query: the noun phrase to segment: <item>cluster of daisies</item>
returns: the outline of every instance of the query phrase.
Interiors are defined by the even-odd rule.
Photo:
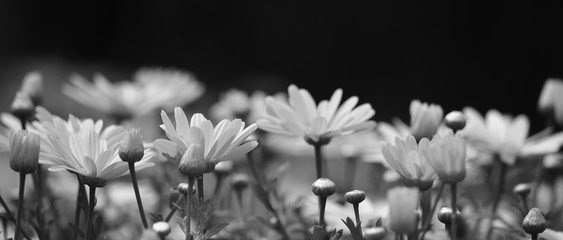
[[[60,171],[72,174],[78,186],[72,237],[89,240],[103,237],[100,229],[96,227],[95,208],[97,204],[96,190],[121,177],[130,176],[144,232],[142,239],[167,239],[173,228],[169,222],[175,212],[179,212],[177,223],[186,239],[228,238],[226,224],[210,224],[215,198],[206,199],[204,193],[204,175],[213,173],[219,179],[227,164],[244,158],[252,176],[243,175],[233,176],[232,188],[241,191],[249,185],[253,186],[256,196],[272,217],[268,224],[276,233],[274,239],[442,239],[490,239],[502,235],[495,226],[499,221],[510,227],[515,227],[502,218],[502,200],[510,174],[523,166],[533,166],[539,173],[513,188],[521,198],[522,224],[510,235],[516,239],[526,239],[529,233],[534,240],[545,231],[544,238],[555,239],[563,234],[549,229],[544,214],[554,215],[555,203],[542,204],[537,193],[546,181],[543,177],[547,171],[553,179],[559,177],[558,169],[563,168],[559,151],[563,141],[563,133],[558,131],[563,125],[563,81],[552,79],[547,81],[539,99],[539,109],[549,123],[545,131],[529,137],[529,120],[525,115],[511,116],[492,109],[484,116],[471,107],[445,114],[439,105],[413,100],[410,106],[410,125],[398,120],[392,124],[372,121],[375,112],[369,103],[360,104],[357,96],[343,100],[343,90],[337,89],[330,98],[317,103],[308,91],[291,84],[286,93],[270,96],[260,91],[250,95],[238,90],[229,90],[209,110],[213,122],[200,113],[187,115],[182,107],[202,96],[206,88],[190,74],[179,70],[140,69],[130,81],[112,82],[101,75],[94,76],[93,82],[76,74],[62,88],[63,94],[79,103],[103,114],[114,120],[117,125],[104,126],[103,120],[79,119],[72,115],[64,119],[49,112],[42,104],[42,76],[35,72],[27,74],[11,106],[11,114],[3,113],[1,119],[4,126],[0,126],[0,151],[10,153],[10,167],[21,175],[16,214],[0,199],[9,219],[14,222],[14,239],[49,239],[51,235],[48,222],[44,217],[25,219],[24,203],[26,175],[32,175],[39,209],[45,209],[45,175]],[[312,183],[312,193],[317,196],[318,210],[304,233],[293,230],[277,204],[270,199],[277,194],[267,176],[249,154],[262,142],[267,142],[266,134],[287,136],[275,140],[274,146],[284,140],[314,153],[317,180]],[[353,205],[354,217],[341,220],[348,232],[330,230],[335,227],[324,218],[331,208],[330,202],[337,189],[328,172],[326,158],[334,153],[334,144],[350,165],[360,160],[384,166],[388,171],[385,178],[393,183],[387,192],[388,215],[373,224],[362,222],[359,205],[367,198],[366,191],[352,189],[353,183],[345,183],[344,200]],[[171,212],[165,217],[147,219],[137,181],[137,172],[162,167],[170,175],[181,174],[181,182],[175,189],[179,198],[171,204]],[[486,173],[493,192],[488,193],[490,209],[487,216],[468,224],[477,211],[463,194],[481,178],[475,173]],[[149,142],[143,141],[139,128],[127,128],[127,121],[160,110],[161,126],[165,137]],[[449,186],[449,196],[443,196],[444,186]],[[478,232],[468,237],[468,228]],[[435,218],[444,225],[438,228]],[[345,172],[353,178],[356,172]],[[241,194],[237,199],[243,207]],[[23,225],[32,225],[32,231]]]

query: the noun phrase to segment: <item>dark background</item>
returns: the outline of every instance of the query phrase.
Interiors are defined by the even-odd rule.
[[[119,1],[2,1],[0,5],[0,76],[3,87],[0,110],[6,111],[16,88],[26,71],[40,69],[45,75],[48,90],[59,93],[60,84],[74,71],[90,77],[93,72],[101,72],[115,80],[127,79],[136,68],[143,66],[177,67],[191,71],[208,86],[209,99],[214,99],[219,92],[231,87],[249,90],[264,89],[271,93],[282,91],[291,83],[310,90],[317,100],[328,98],[335,88],[343,87],[345,96],[358,95],[361,102],[370,102],[377,112],[374,120],[388,120],[394,115],[408,121],[408,104],[414,98],[440,104],[447,111],[470,105],[483,112],[491,108],[514,114],[525,113],[531,118],[534,131],[542,127],[542,119],[535,113],[537,98],[544,80],[549,77],[563,77],[562,18],[563,2],[513,2],[494,5],[474,2],[336,1],[151,1],[141,0]]]

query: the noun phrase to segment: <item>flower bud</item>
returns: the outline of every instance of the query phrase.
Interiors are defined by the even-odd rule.
[[[344,198],[345,196],[346,201],[350,203],[351,204],[358,204],[365,200],[366,196],[364,191],[358,190],[353,190],[353,191],[346,192]]]
[[[465,127],[466,123],[466,119],[463,113],[459,111],[452,111],[446,115],[444,121],[445,125],[451,129],[455,132],[461,130]]]
[[[513,189],[513,192],[518,195],[522,197],[522,198],[526,198],[529,193],[531,192],[531,185],[528,183],[519,183],[521,184],[517,184]]]
[[[202,176],[206,171],[208,166],[205,160],[204,161],[203,148],[198,144],[190,144],[188,149],[181,158],[179,166],[179,170],[184,176],[191,177],[195,177]]]
[[[385,238],[386,234],[386,232],[384,228],[380,227],[371,227],[373,228],[368,228],[363,231],[363,235],[365,240],[382,240]]]
[[[152,225],[152,228],[159,236],[164,237],[170,234],[171,230],[170,224],[168,222],[160,221],[161,222],[157,222]]]
[[[34,133],[30,133],[24,130],[20,131],[14,131],[10,132],[10,166],[13,170],[17,172],[26,174],[34,172],[38,167],[38,161],[40,149],[40,137]]]
[[[12,114],[20,119],[26,120],[30,119],[33,115],[34,110],[34,106],[31,100],[28,95],[22,92],[17,92],[11,106],[11,112]]]
[[[237,191],[242,191],[248,187],[250,179],[249,178],[248,174],[244,173],[237,173],[231,176],[231,187]]]
[[[532,208],[529,212],[524,219],[522,223],[522,226],[526,233],[531,234],[538,234],[543,232],[547,227],[546,221],[540,210],[537,208]]]
[[[185,183],[180,183],[177,188],[178,192],[180,192],[182,194],[187,194],[189,189],[189,184]]]
[[[312,185],[312,190],[315,195],[322,197],[326,197],[330,196],[335,193],[336,189],[336,186],[334,182],[327,178],[318,178]]]
[[[143,158],[144,154],[144,148],[139,128],[132,128],[127,131],[119,147],[119,151],[118,153],[122,161],[130,163],[138,162]]]
[[[43,86],[42,75],[38,72],[29,72],[24,78],[21,86],[20,91],[28,95],[34,106],[37,106],[41,104],[42,100],[42,92]]]
[[[448,207],[445,207],[441,208],[437,215],[439,221],[447,225],[451,224],[451,218],[453,213],[452,208]],[[458,221],[461,219],[462,215],[460,211],[456,209],[456,221]]]

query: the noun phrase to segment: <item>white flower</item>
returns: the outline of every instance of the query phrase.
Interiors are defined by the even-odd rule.
[[[418,100],[413,100],[410,105],[411,127],[411,131],[415,138],[420,139],[425,137],[430,138],[435,135],[442,121],[443,116],[443,112],[442,108],[438,105],[434,104],[422,103]]]
[[[416,229],[418,221],[418,217],[416,210],[418,204],[419,194],[419,190],[416,188],[410,188],[396,187],[387,191],[387,198],[389,205],[389,227],[394,233],[399,234],[408,234],[414,232]]]
[[[538,100],[538,108],[541,112],[548,113],[553,113],[555,118],[558,122],[563,123],[563,81],[560,79],[547,79],[544,84]]]
[[[466,146],[465,142],[457,133],[455,136],[451,130],[443,136],[436,136],[430,141],[424,137],[420,142],[419,145],[421,152],[438,175],[442,182],[447,183],[456,183],[462,181],[466,175]]]
[[[535,136],[528,138],[529,124],[528,118],[524,115],[519,115],[514,118],[508,115],[503,115],[496,110],[489,110],[484,119],[475,109],[467,107],[463,110],[467,118],[467,124],[465,128],[459,132],[467,139],[470,144],[483,151],[487,151],[498,155],[503,162],[509,165],[515,164],[517,157],[524,157],[542,155],[557,152],[563,143],[563,132],[561,132],[547,136],[543,133],[539,136]]]
[[[84,78],[78,75],[72,76],[69,83],[63,86],[63,93],[74,100],[99,112],[121,120],[149,113],[159,108],[169,109],[175,106],[179,106],[184,105],[200,97],[204,90],[202,84],[195,80],[192,75],[181,71],[157,69],[141,69],[134,75],[134,81],[123,81],[112,83],[103,76],[98,74],[94,76],[94,83],[89,82]]]
[[[40,105],[42,98],[43,85],[43,81],[41,73],[37,72],[30,72],[25,75],[21,86],[20,91],[24,93],[30,98],[32,102],[35,106]]]
[[[354,108],[358,102],[358,98],[354,96],[350,98],[340,105],[342,94],[342,90],[338,89],[334,92],[330,100],[323,100],[317,105],[308,91],[304,89],[299,89],[294,85],[290,85],[288,89],[289,97],[289,103],[283,102],[270,97],[266,97],[266,107],[267,116],[263,119],[258,120],[259,127],[266,131],[282,134],[302,137],[309,141],[316,143],[327,143],[333,136],[344,135],[360,131],[371,129],[376,125],[374,121],[369,120],[375,113],[370,104],[366,103]]]
[[[245,128],[245,123],[238,118],[232,121],[224,120],[215,126],[201,114],[194,114],[189,122],[184,112],[181,108],[175,107],[174,112],[176,126],[174,126],[164,111],[162,111],[161,116],[164,124],[161,126],[169,139],[157,139],[154,143],[154,147],[164,155],[168,155],[168,157],[179,160],[186,152],[192,144],[200,145],[192,151],[204,151],[201,153],[192,153],[192,155],[197,156],[201,154],[206,162],[216,164],[221,161],[237,159],[242,157],[258,145],[257,141],[247,139],[257,128],[256,124],[252,124]]]
[[[121,161],[118,154],[120,143],[124,136],[124,128],[116,126],[110,126],[102,130],[103,124],[101,120],[94,123],[93,119],[79,120],[71,115],[68,121],[64,121],[60,117],[54,116],[44,109],[37,107],[37,116],[41,124],[39,131],[42,132],[40,163],[49,166],[49,170],[53,171],[62,170],[67,170],[88,178],[104,180],[110,180],[128,174],[128,163]],[[155,165],[150,160],[154,155],[149,149],[145,149],[144,158],[135,164],[136,171]]]

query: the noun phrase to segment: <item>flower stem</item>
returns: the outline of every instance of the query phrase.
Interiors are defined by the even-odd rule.
[[[457,238],[457,209],[456,205],[457,195],[457,185],[456,183],[452,183],[450,186],[451,194],[451,206],[453,213],[451,216],[451,238],[452,240],[456,240]]]
[[[169,213],[164,220],[165,222],[169,222],[172,217],[177,210],[177,207],[174,206]],[[176,205],[178,205],[184,197],[183,195],[179,195],[176,201],[175,200]]]
[[[191,231],[191,213],[192,195],[194,182],[194,178],[192,177],[188,177],[188,190],[185,197],[186,199],[186,208],[185,210],[186,214],[186,218],[185,222],[186,226],[186,240],[190,240],[192,237],[190,233]]]
[[[138,207],[142,222],[145,229],[148,229],[148,225],[141,199],[137,181],[136,173],[135,169],[134,162],[128,162],[129,169],[135,194]]]
[[[85,235],[85,240],[89,240],[91,239],[93,223],[94,208],[96,204],[96,196],[95,198],[96,191],[96,187],[91,185],[89,185],[89,194],[90,192],[89,201],[89,206],[87,220],[87,229]]]
[[[504,191],[504,187],[505,177],[507,170],[507,164],[504,163],[499,161],[500,171],[498,182],[497,189],[495,197],[493,201],[492,210],[492,214],[491,218],[486,235],[486,239],[490,239],[491,233],[492,235],[493,224],[495,217],[497,209],[501,199],[502,193]]]
[[[320,212],[319,219],[319,223],[324,230],[326,227],[324,215],[325,215],[325,211],[326,205],[327,197],[325,197],[319,196],[319,214]]]
[[[428,216],[428,218],[424,219],[425,222],[423,227],[423,231],[420,239],[423,240],[424,240],[424,237],[429,228],[431,221],[433,215],[437,207],[438,201],[439,201],[443,191],[445,184],[442,183],[439,188],[438,193],[434,202],[431,210]]]
[[[5,210],[8,218],[11,221],[15,224],[16,223],[16,219],[13,214],[11,210],[8,207],[6,203],[0,194],[0,203]],[[21,233],[24,238],[29,240],[30,239],[28,235],[22,230],[24,229],[20,229]],[[7,232],[5,231],[4,231],[5,233]],[[6,229],[5,227],[4,229]]]
[[[316,167],[317,179],[322,178],[323,164],[323,162],[321,150],[322,145],[317,143],[312,145],[314,146],[315,155]]]
[[[82,212],[83,205],[85,205],[86,209],[89,209],[88,205],[88,201],[86,198],[86,193],[85,186],[82,181],[80,176],[77,174],[75,174],[77,178],[78,183],[78,187],[76,203],[75,216],[75,225],[78,230],[79,227],[81,211]],[[76,229],[74,232],[74,239],[76,240],[78,237],[78,232]],[[86,216],[88,213],[86,210],[85,212]]]
[[[24,173],[20,173],[20,183],[19,188],[18,203],[17,212],[16,227],[15,231],[16,231],[14,239],[16,240],[20,240],[20,232],[24,230],[21,229],[21,221],[23,213],[24,192],[26,174]]]
[[[359,205],[360,204],[356,203],[354,205],[353,203],[354,213],[355,211],[356,225],[357,225],[360,236],[363,236],[361,226],[361,224],[359,212]]]
[[[198,189],[197,189],[199,200],[200,205],[203,204],[204,198],[204,188],[203,175],[196,177],[197,181],[197,185]]]
[[[538,234],[531,234],[531,239],[534,240],[538,240]]]

